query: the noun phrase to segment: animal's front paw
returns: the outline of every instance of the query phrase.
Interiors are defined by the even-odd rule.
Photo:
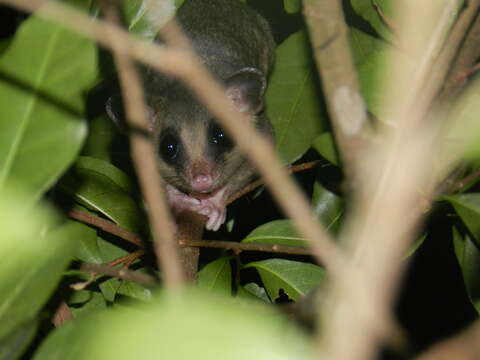
[[[200,214],[204,215],[208,217],[208,219],[205,226],[207,230],[217,231],[220,227],[225,221],[226,217],[226,209],[225,205],[216,202],[209,199],[202,199],[200,204],[196,206],[197,210],[196,211]]]

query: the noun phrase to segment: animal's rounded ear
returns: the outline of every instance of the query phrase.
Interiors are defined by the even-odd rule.
[[[266,77],[261,71],[255,68],[248,67],[242,69],[230,77],[226,81],[226,94],[238,111],[250,114],[256,114],[262,111],[264,106],[264,95],[266,87]]]

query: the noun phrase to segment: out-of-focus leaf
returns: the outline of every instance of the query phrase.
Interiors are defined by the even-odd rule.
[[[5,336],[21,324],[32,319],[50,296],[70,260],[79,235],[79,225],[74,223],[69,223],[53,231],[49,230],[53,223],[54,217],[50,210],[42,205],[34,207],[24,205],[31,203],[31,193],[25,193],[17,188],[9,187],[0,190],[0,230],[1,234],[0,249],[0,311],[0,339]]]
[[[38,326],[38,322],[35,320],[33,320],[21,325],[9,334],[0,340],[0,360],[15,360],[19,358],[23,353],[32,340],[35,335]]]
[[[316,73],[308,41],[305,32],[299,32],[292,35],[277,48],[277,59],[272,76],[270,78],[266,96],[267,113],[275,129],[277,149],[281,157],[285,163],[290,163],[296,160],[310,147],[313,140],[326,129],[325,112],[321,105],[320,94],[316,85]]]
[[[144,217],[131,193],[131,186],[127,176],[123,172],[112,165],[100,159],[82,157],[77,161],[73,167],[62,179],[59,185],[61,190],[71,195],[81,204],[92,210],[100,212],[122,227],[130,231],[139,232],[145,224]]]
[[[129,31],[145,39],[153,40],[161,28],[175,13],[175,1],[171,0],[153,1],[155,0],[126,0],[122,2],[123,8],[123,12],[125,16]]]
[[[274,301],[281,295],[280,290],[283,290],[291,299],[295,300],[304,295],[317,286],[325,279],[325,271],[318,266],[312,264],[282,259],[269,259],[246,264],[242,268],[254,268],[258,271],[264,285],[271,300]]]
[[[339,166],[339,160],[337,151],[334,140],[330,132],[326,132],[318,136],[313,142],[312,146],[320,155],[333,164]]]
[[[302,4],[301,0],[284,0],[284,7],[287,13],[296,13],[302,10]]]
[[[468,295],[477,312],[480,312],[480,252],[474,240],[468,235],[462,236],[455,227],[453,230],[453,238],[456,255],[460,266],[462,270],[463,277]]]
[[[465,194],[462,194],[450,196],[446,196],[444,199],[450,202],[453,206],[461,219],[470,231],[474,238],[473,240],[478,244],[480,244],[480,193],[469,193]]]
[[[8,180],[14,178],[35,190],[34,197],[38,198],[48,187],[52,185],[69,165],[79,151],[86,133],[86,126],[83,118],[85,93],[92,85],[96,75],[96,48],[93,42],[64,29],[51,22],[33,16],[22,24],[10,46],[0,57],[0,188]]]
[[[232,287],[232,277],[230,261],[232,259],[229,257],[221,257],[217,259],[204,266],[201,271],[198,272],[198,286],[203,289],[211,291],[227,296],[231,295]]]
[[[140,359],[144,360],[163,359],[188,360],[192,359],[203,360],[229,359],[233,360],[254,359],[270,360],[289,359],[295,360],[310,359],[312,354],[304,335],[284,319],[269,309],[259,304],[215,296],[213,294],[190,290],[182,294],[166,296],[150,303],[133,306],[119,307],[82,317],[59,328],[44,342],[34,358],[36,360],[60,360],[100,359],[105,360]],[[188,345],[184,342],[188,338]]]
[[[291,221],[289,220],[275,220],[260,226],[253,230],[242,242],[247,243],[253,243],[276,244],[290,246],[299,246],[304,247],[308,246],[305,240],[298,235]]]

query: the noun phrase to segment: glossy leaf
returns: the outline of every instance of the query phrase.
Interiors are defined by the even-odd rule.
[[[45,206],[29,207],[25,206],[30,200],[28,195],[18,189],[10,187],[0,192],[0,229],[2,241],[0,241],[0,298],[0,339],[5,336],[21,324],[32,319],[50,296],[70,260],[75,246],[75,242],[80,234],[78,224],[70,223],[63,226],[54,231],[49,230],[54,218],[53,214]]]
[[[14,178],[36,190],[33,195],[37,198],[50,186],[54,183],[73,160],[80,148],[86,133],[86,128],[83,117],[85,93],[92,84],[96,76],[96,49],[92,42],[49,22],[33,16],[22,24],[10,46],[0,57],[0,188],[8,180]]]
[[[280,155],[285,163],[291,163],[300,157],[310,146],[313,140],[326,129],[325,113],[321,106],[320,94],[317,88],[315,67],[313,63],[309,43],[304,32],[297,32],[284,41],[277,49],[277,59],[273,73],[270,78],[266,96],[267,113],[271,120],[275,130],[277,148]]]
[[[232,291],[232,277],[230,261],[232,259],[229,257],[221,257],[205,265],[198,273],[198,286],[203,289],[227,296],[230,296]]]
[[[316,216],[326,229],[335,233],[339,228],[344,210],[343,199],[339,196],[322,186],[319,182],[314,182],[314,189],[312,199],[312,208]]]
[[[456,256],[462,271],[463,277],[468,295],[477,312],[480,312],[480,252],[474,240],[467,234],[462,236],[458,230],[454,228],[453,231],[453,238]]]
[[[480,193],[468,193],[466,194],[461,194],[452,196],[448,196],[444,198],[451,203],[459,216],[473,236],[475,241],[480,245]]]
[[[163,359],[188,360],[193,358],[199,360],[229,359],[233,360],[250,359],[274,360],[285,359],[299,360],[312,358],[311,349],[303,335],[283,318],[263,306],[253,303],[215,296],[197,291],[188,291],[181,295],[164,297],[148,304],[139,304],[119,307],[80,318],[59,328],[43,343],[33,360],[60,360],[100,359],[104,360],[141,359]]]
[[[308,246],[304,239],[299,236],[290,220],[275,220],[260,226],[253,230],[242,242],[247,243],[253,243],[276,244],[290,246],[297,246],[304,247]]]
[[[23,354],[35,335],[38,325],[38,321],[34,320],[21,325],[9,334],[0,340],[0,360],[14,360],[19,359],[22,354]]]
[[[321,284],[325,277],[325,271],[318,266],[312,264],[282,259],[269,259],[246,264],[242,268],[256,268],[271,300],[275,301],[281,294],[282,289],[291,299],[296,300],[307,293],[320,284]]]
[[[129,180],[121,171],[110,164],[100,159],[88,158],[80,158],[62,180],[59,185],[61,190],[71,195],[80,203],[90,209],[101,213],[127,230],[138,232],[144,224],[144,217],[131,193],[131,186]]]

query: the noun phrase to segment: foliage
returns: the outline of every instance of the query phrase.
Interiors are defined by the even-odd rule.
[[[103,264],[132,252],[135,248],[107,233],[68,219],[68,209],[77,209],[109,219],[121,227],[148,238],[148,226],[131,164],[120,161],[128,152],[126,143],[116,148],[119,137],[101,110],[89,108],[88,91],[103,80],[95,43],[40,17],[33,15],[23,22],[9,39],[2,41],[0,57],[0,296],[0,359],[19,359],[28,347],[34,359],[129,359],[133,358],[216,359],[310,359],[310,339],[282,316],[268,308],[277,301],[295,301],[325,283],[325,271],[310,258],[275,254],[238,255],[212,252],[202,260],[197,288],[172,295],[144,285],[107,276],[97,276],[92,280],[89,274],[77,270],[79,261]],[[332,137],[306,30],[302,29],[293,33],[278,46],[276,65],[267,90],[267,110],[276,131],[278,153],[285,164],[313,157],[320,159],[322,171],[313,172],[305,190],[311,201],[313,213],[334,236],[341,230],[345,199],[339,190],[340,180],[330,174],[342,172]],[[370,113],[377,113],[382,94],[377,86],[390,33],[368,1],[350,1],[346,15],[351,31],[351,42],[364,96]],[[456,215],[451,234],[472,304],[480,311],[479,289],[480,239],[480,195],[474,186],[438,200],[451,204],[444,216]],[[307,247],[289,220],[273,215],[258,226],[225,230],[224,235],[243,242]],[[147,0],[124,2],[128,26],[132,32],[150,40],[157,31],[147,16]],[[59,299],[65,302],[76,319],[54,331],[48,325]],[[289,17],[301,10],[301,1],[285,0],[277,2],[282,14]],[[132,264],[134,271],[157,275],[155,264],[148,257]],[[267,197],[262,194],[247,205],[247,214]],[[89,281],[81,290],[72,290],[64,285]],[[75,2],[87,8],[90,4],[87,0]],[[97,16],[98,9],[90,6],[91,16]],[[242,217],[241,205],[235,219]],[[387,8],[390,1],[378,1]]]

